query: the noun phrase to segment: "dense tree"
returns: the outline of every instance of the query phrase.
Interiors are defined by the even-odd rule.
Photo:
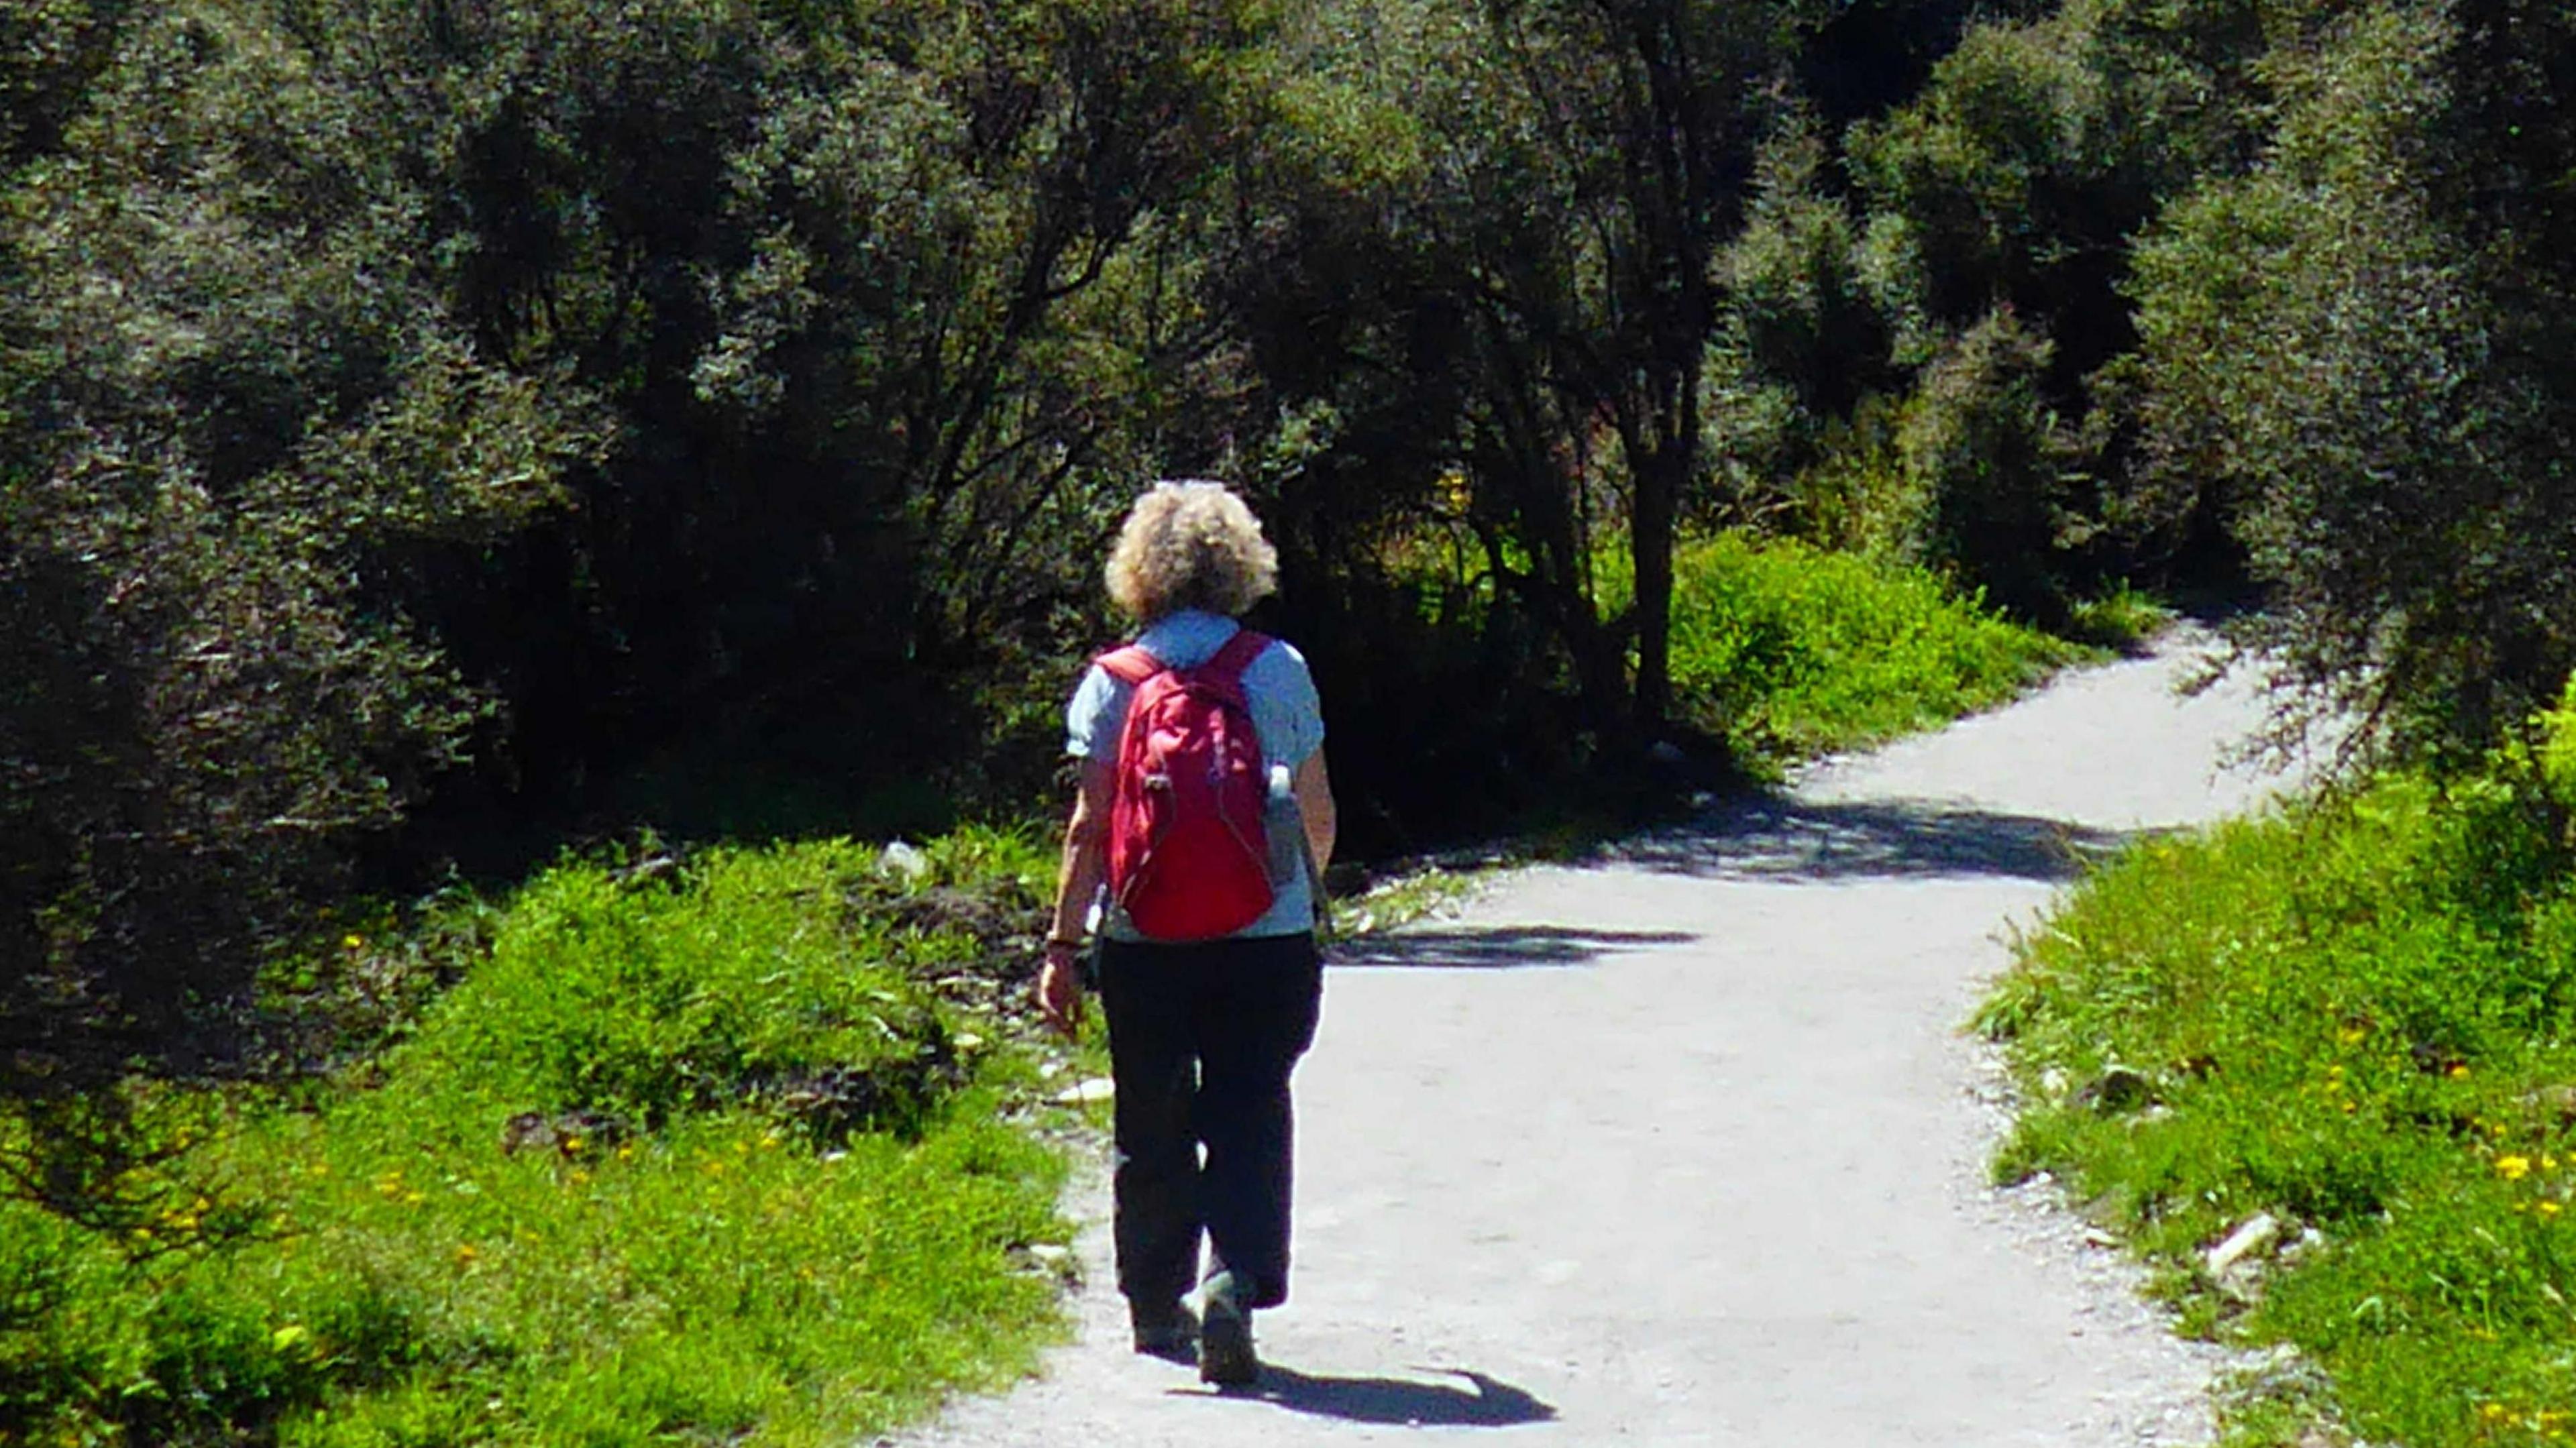
[[[1666,716],[1671,543],[1701,465],[1701,377],[1716,310],[1713,261],[1740,226],[1755,147],[1777,106],[1794,13],[1781,5],[1566,3],[1494,3],[1429,28],[1417,107],[1433,153],[1426,222],[1460,283],[1459,306],[1477,351],[1478,390],[1469,421],[1470,460],[1529,561],[1517,569],[1494,547],[1493,565],[1529,594],[1568,647],[1597,719],[1653,735]],[[1615,462],[1637,581],[1634,618],[1615,628],[1596,618],[1587,587],[1594,461]],[[1632,705],[1611,714],[1623,636],[1633,635],[1637,661]]]
[[[369,585],[385,560],[425,541],[469,545],[504,535],[556,500],[560,473],[589,447],[579,413],[479,354],[448,320],[433,279],[412,258],[418,199],[382,169],[349,166],[339,99],[276,65],[267,36],[216,9],[142,18],[76,104],[91,113],[18,186],[4,215],[21,281],[0,298],[0,1086],[54,1091],[182,1047],[205,1066],[239,1042],[201,1029],[204,1011],[236,1004],[268,950],[309,928],[313,901],[339,881],[351,837],[393,823],[428,771],[455,755],[480,706],[425,633]]]
[[[2575,165],[2565,91],[2576,79],[2576,25],[2545,7],[2464,3],[2359,7],[2281,69],[2286,103],[2269,151],[2251,175],[2213,181],[2171,212],[2142,250],[2136,289],[2144,344],[2133,365],[2145,441],[2138,502],[2173,526],[2213,513],[2241,534],[2279,599],[2252,632],[2276,651],[2285,677],[2327,702],[2358,708],[2381,742],[2451,754],[2478,749],[2552,698],[2576,662],[2576,507],[2564,460],[2576,438],[2576,395],[2566,363],[2576,332],[2564,179]]]
[[[2576,663],[2564,462],[2570,430],[2570,22],[2526,0],[1643,3],[1639,0],[786,4],[768,0],[27,0],[0,13],[0,907],[11,1041],[167,1037],[188,999],[229,1000],[365,851],[414,866],[489,841],[522,858],[573,830],[656,817],[687,830],[928,824],[957,796],[1024,802],[1047,781],[1064,678],[1107,629],[1094,582],[1099,545],[1145,477],[1218,473],[1252,490],[1285,550],[1282,615],[1324,672],[1359,836],[1393,844],[1665,732],[1672,542],[1692,524],[1745,523],[1911,554],[2033,617],[2126,569],[2245,561],[2279,590],[2262,632],[2295,681],[2373,712],[2398,742],[2467,751],[2512,725]],[[1634,593],[1608,613],[1592,577],[1613,549]]]

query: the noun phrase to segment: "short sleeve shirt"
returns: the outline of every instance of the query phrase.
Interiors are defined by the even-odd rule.
[[[1325,737],[1320,703],[1306,660],[1292,645],[1276,640],[1247,666],[1242,677],[1249,710],[1267,764],[1294,770],[1319,750]],[[1067,712],[1067,753],[1076,758],[1114,760],[1133,688],[1094,664],[1077,687]],[[1167,666],[1187,669],[1213,657],[1241,627],[1233,618],[1187,609],[1168,616],[1148,627],[1135,642]],[[1279,885],[1271,910],[1239,933],[1242,938],[1298,934],[1313,928],[1313,903],[1309,884],[1301,872]],[[1113,919],[1106,927],[1114,937],[1134,938]]]

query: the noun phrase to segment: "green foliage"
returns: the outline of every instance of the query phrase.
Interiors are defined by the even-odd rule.
[[[88,86],[113,52],[121,24],[133,6],[130,0],[23,0],[0,18],[0,176],[5,176],[25,161],[56,149],[66,127],[80,111]]]
[[[1421,73],[1384,77],[1389,90],[1409,91],[1433,138],[1434,254],[1454,279],[1444,303],[1471,331],[1477,363],[1460,417],[1490,523],[1507,523],[1532,566],[1517,582],[1575,664],[1575,681],[1595,727],[1643,738],[1658,731],[1667,710],[1672,545],[1684,506],[1703,483],[1703,372],[1718,319],[1716,258],[1744,222],[1744,176],[1784,108],[1763,80],[1784,61],[1802,8],[1795,4],[1582,2],[1484,8],[1457,22],[1423,25],[1434,46]],[[1620,698],[1628,681],[1586,588],[1596,484],[1619,501],[1629,542],[1636,666],[1632,702]]]
[[[630,884],[596,868],[556,870],[526,887],[495,935],[491,958],[431,1016],[415,1049],[427,1057],[414,1070],[469,1068],[476,1080],[506,1081],[535,1108],[595,1112],[654,1124],[678,1112],[810,1082],[826,1070],[877,1076],[872,1124],[916,1126],[954,1058],[937,1018],[888,964],[854,962],[848,942],[815,900],[868,868],[873,851],[826,843],[788,854],[717,854],[695,865],[682,888]]]
[[[1686,720],[1726,739],[1745,760],[1780,761],[1876,742],[2004,702],[2052,668],[2077,657],[2070,647],[1989,615],[1974,601],[1961,601],[1929,572],[1783,541],[1764,544],[1733,532],[1685,544],[1677,557],[1675,682]],[[1620,582],[1613,572],[1604,585],[1615,591]]]
[[[2061,26],[1992,26],[1974,28],[1938,68],[1922,99],[1881,123],[1863,125],[1851,139],[1851,157],[1877,205],[1906,220],[1931,287],[1929,300],[1936,313],[1964,323],[2012,294],[2039,259],[2033,253],[2056,241],[2036,201],[2055,178],[2082,166],[2087,127],[2096,103],[2096,78],[2064,41]]]
[[[2070,602],[2061,635],[2078,642],[2130,653],[2140,652],[2147,643],[2175,622],[2175,610],[2121,579],[2099,594]]]
[[[2565,837],[2504,760],[2494,772],[2441,785],[2401,775],[2291,814],[2137,846],[2090,879],[2029,939],[1979,1018],[2007,1047],[2032,1098],[1997,1170],[2008,1176],[2053,1169],[2160,1265],[2189,1322],[2257,1342],[2292,1341],[2325,1369],[2348,1427],[2371,1440],[2435,1445],[2548,1440],[2540,1414],[2566,1404],[2576,1252],[2565,1217],[2576,1202],[2576,1123],[2566,1098],[2576,1013],[2576,896]],[[2288,1223],[2259,1293],[2211,1281],[2199,1254],[2260,1210]],[[2116,1065],[2149,1083],[2119,1098],[2088,1089]]]
[[[1897,434],[1897,452],[1925,509],[1917,556],[2022,617],[2057,623],[2063,616],[2061,539],[2081,529],[2069,506],[2069,482],[2082,450],[2047,405],[2042,382],[2053,348],[2008,309],[1999,309],[1972,328],[1928,366]]]
[[[1809,418],[1847,414],[1864,391],[1885,378],[1902,298],[1888,297],[1881,277],[1872,276],[1859,224],[1847,206],[1819,189],[1829,153],[1811,118],[1793,113],[1766,142],[1757,160],[1747,223],[1718,258],[1725,298],[1721,325],[1749,368],[1787,388]],[[1722,447],[1734,432],[1712,416]]]
[[[1847,417],[1828,419],[1818,431],[1815,458],[1789,482],[1788,534],[1828,547],[1889,559],[1921,558],[1928,508],[1917,478],[1905,466],[1898,447],[1899,429],[1906,415],[1902,401],[1874,393],[1861,399]]]
[[[985,900],[1024,926],[1045,861],[1026,838],[976,833],[933,844],[917,879],[882,874],[875,852],[840,843],[557,868],[499,912],[490,948],[402,1045],[327,1085],[289,1093],[134,1087],[133,1120],[115,1138],[149,1148],[119,1179],[120,1216],[89,1222],[13,1198],[0,1202],[0,1435],[17,1442],[628,1443],[663,1437],[791,1444],[845,1441],[920,1412],[945,1390],[993,1383],[1023,1367],[1052,1314],[1052,1283],[1014,1268],[1010,1248],[1061,1237],[1050,1209],[1061,1164],[996,1115],[1026,1068],[992,1020],[966,1032],[927,982],[970,965]],[[18,1112],[0,1117],[0,1164],[17,1173],[36,1138]]]
[[[2072,381],[2124,348],[2131,333],[2115,287],[2127,238],[2166,201],[2205,175],[2229,170],[2262,120],[2266,97],[2257,78],[2268,44],[2267,19],[2295,37],[2292,16],[2267,17],[2260,3],[2176,6],[2149,0],[2068,0],[2042,16],[2019,21],[2001,17],[1972,28],[1898,111],[1852,130],[1849,159],[1876,211],[1905,232],[1932,315],[1963,327],[2000,304],[2011,304],[2076,349],[2056,380],[2060,395],[2073,401]]]
[[[2563,459],[2574,431],[2564,370],[2545,360],[2563,346],[2570,267],[2560,244],[2566,222],[2530,178],[2564,172],[2571,150],[2557,84],[2505,55],[2564,54],[2570,32],[2561,13],[2489,15],[2485,6],[2359,6],[2312,47],[2283,52],[2269,71],[2283,96],[2270,151],[2249,175],[2214,179],[2170,212],[2140,248],[2135,285],[2142,347],[2124,371],[2147,444],[2132,503],[2147,518],[2179,532],[2218,518],[2236,531],[2281,601],[2252,631],[2279,654],[2286,679],[2367,719],[2381,741],[2457,761],[2472,758],[2550,696],[2576,660]]]
[[[112,1069],[191,1030],[183,1006],[228,1006],[338,879],[353,849],[441,785],[469,825],[621,802],[620,776],[650,762],[689,775],[720,745],[811,777],[865,734],[880,774],[815,794],[862,803],[906,762],[983,739],[951,676],[1052,677],[1083,631],[1100,528],[1148,462],[1142,445],[1214,338],[1180,296],[1204,269],[1190,200],[1248,81],[1233,59],[1257,21],[1226,6],[1090,6],[1042,23],[1011,7],[956,4],[837,14],[760,5],[208,3],[47,4],[0,22],[11,164],[0,186],[0,758],[0,1012]],[[437,778],[477,752],[478,781]]]
[[[2571,676],[2557,708],[2543,712],[2538,719],[2540,738],[2537,761],[2541,778],[2552,799],[2562,808],[2576,812],[2576,676]]]
[[[0,1070],[8,1090],[61,1091],[141,1059],[206,1067],[241,1050],[219,1015],[239,1005],[264,955],[290,941],[338,881],[355,838],[393,823],[431,775],[457,758],[486,705],[382,580],[423,549],[493,547],[554,505],[595,444],[581,401],[486,360],[452,325],[410,229],[419,201],[381,166],[348,166],[344,100],[278,60],[272,38],[227,11],[160,6],[116,29],[50,6],[87,87],[60,109],[59,153],[25,169],[0,206],[0,246],[26,280],[0,291],[0,757],[0,1028],[20,1047]]]

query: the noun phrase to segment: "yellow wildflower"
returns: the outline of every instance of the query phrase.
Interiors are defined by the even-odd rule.
[[[2495,1171],[2509,1181],[2519,1181],[2529,1173],[2532,1164],[2528,1158],[2520,1155],[2505,1155],[2497,1157],[2494,1163]]]
[[[2537,1211],[2543,1215],[2550,1216],[2559,1215],[2563,1210],[2561,1204],[2555,1201],[2543,1200],[2537,1204]]]
[[[359,935],[353,933],[345,935],[342,944],[344,948],[354,951],[362,948],[364,943]]]
[[[2465,1063],[2452,1065],[2448,1073],[2451,1077],[2456,1079],[2468,1077],[2471,1073],[2469,1068]]]
[[[467,1243],[458,1245],[455,1254],[456,1265],[461,1269],[472,1265],[480,1256],[479,1250],[474,1244]]]

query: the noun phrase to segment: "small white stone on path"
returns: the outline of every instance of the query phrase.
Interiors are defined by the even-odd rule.
[[[909,843],[898,840],[887,844],[879,858],[882,869],[907,881],[918,880],[929,870],[929,860],[925,853]]]
[[[2279,1221],[2268,1212],[2262,1212],[2247,1220],[2217,1246],[2209,1250],[2205,1259],[2207,1270],[2212,1277],[2223,1277],[2229,1269],[2254,1252],[2268,1245],[2279,1233]]]
[[[1115,1088],[1113,1079],[1103,1077],[1086,1079],[1058,1093],[1053,1099],[1058,1105],[1075,1106],[1107,1102],[1114,1099]]]

